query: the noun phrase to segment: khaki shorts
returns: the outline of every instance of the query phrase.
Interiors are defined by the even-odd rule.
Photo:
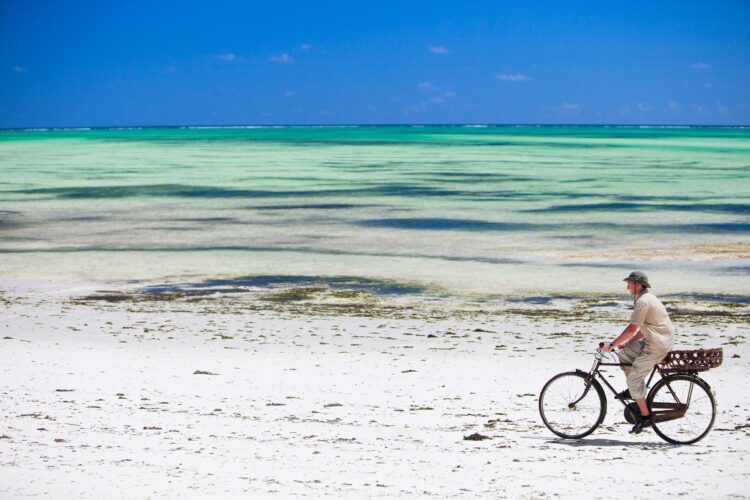
[[[632,342],[616,353],[622,363],[631,363],[632,366],[622,368],[626,375],[628,389],[633,399],[644,399],[646,396],[646,390],[645,379],[651,372],[655,365],[665,358],[668,352],[656,351],[652,347],[647,345],[642,341]]]

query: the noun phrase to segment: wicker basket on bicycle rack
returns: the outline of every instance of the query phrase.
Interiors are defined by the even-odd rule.
[[[689,372],[704,371],[721,366],[723,359],[723,352],[722,348],[717,348],[713,349],[685,350],[679,350],[671,351],[667,356],[660,364],[662,369],[669,372]]]

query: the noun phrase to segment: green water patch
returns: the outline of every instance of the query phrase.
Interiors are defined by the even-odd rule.
[[[392,172],[406,170],[414,166],[414,164],[395,160],[376,163],[363,163],[335,161],[323,161],[321,164],[326,167],[335,170],[348,172],[365,173],[373,173]]]
[[[160,247],[140,246],[124,247],[100,245],[86,246],[55,247],[43,248],[0,248],[0,254],[67,253],[111,252],[120,253],[144,252],[163,253],[215,252],[262,252],[277,253],[284,252],[306,254],[325,255],[397,258],[432,259],[439,261],[456,262],[474,262],[494,264],[523,264],[528,262],[520,259],[479,256],[459,256],[406,252],[364,252],[330,249],[302,247],[246,246],[229,246],[225,245],[209,246],[180,246]],[[178,231],[184,228],[170,228]],[[156,228],[160,231],[165,228]]]
[[[257,127],[150,127],[123,129],[94,128],[83,130],[0,131],[0,142],[61,140],[67,143],[98,142],[104,144],[142,144],[166,147],[240,145],[271,144],[290,149],[312,148],[317,152],[342,146],[370,148],[417,147],[427,150],[442,150],[462,148],[522,149],[531,147],[550,152],[618,149],[633,153],[645,150],[671,151],[689,154],[698,152],[744,154],[750,150],[746,140],[750,133],[747,129],[733,128],[691,127],[673,129],[662,127],[579,126],[508,126],[492,125],[479,128],[460,125],[437,126],[346,126],[312,127],[297,126]]]

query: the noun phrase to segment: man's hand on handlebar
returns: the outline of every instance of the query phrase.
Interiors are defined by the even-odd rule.
[[[614,347],[611,343],[605,342],[599,342],[599,348],[604,352],[608,352],[606,353],[612,352],[612,351]]]

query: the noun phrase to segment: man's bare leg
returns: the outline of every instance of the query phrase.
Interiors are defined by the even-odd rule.
[[[649,416],[649,412],[647,407],[645,398],[640,398],[642,399],[637,399],[636,402],[639,408],[640,412],[643,417]]]

